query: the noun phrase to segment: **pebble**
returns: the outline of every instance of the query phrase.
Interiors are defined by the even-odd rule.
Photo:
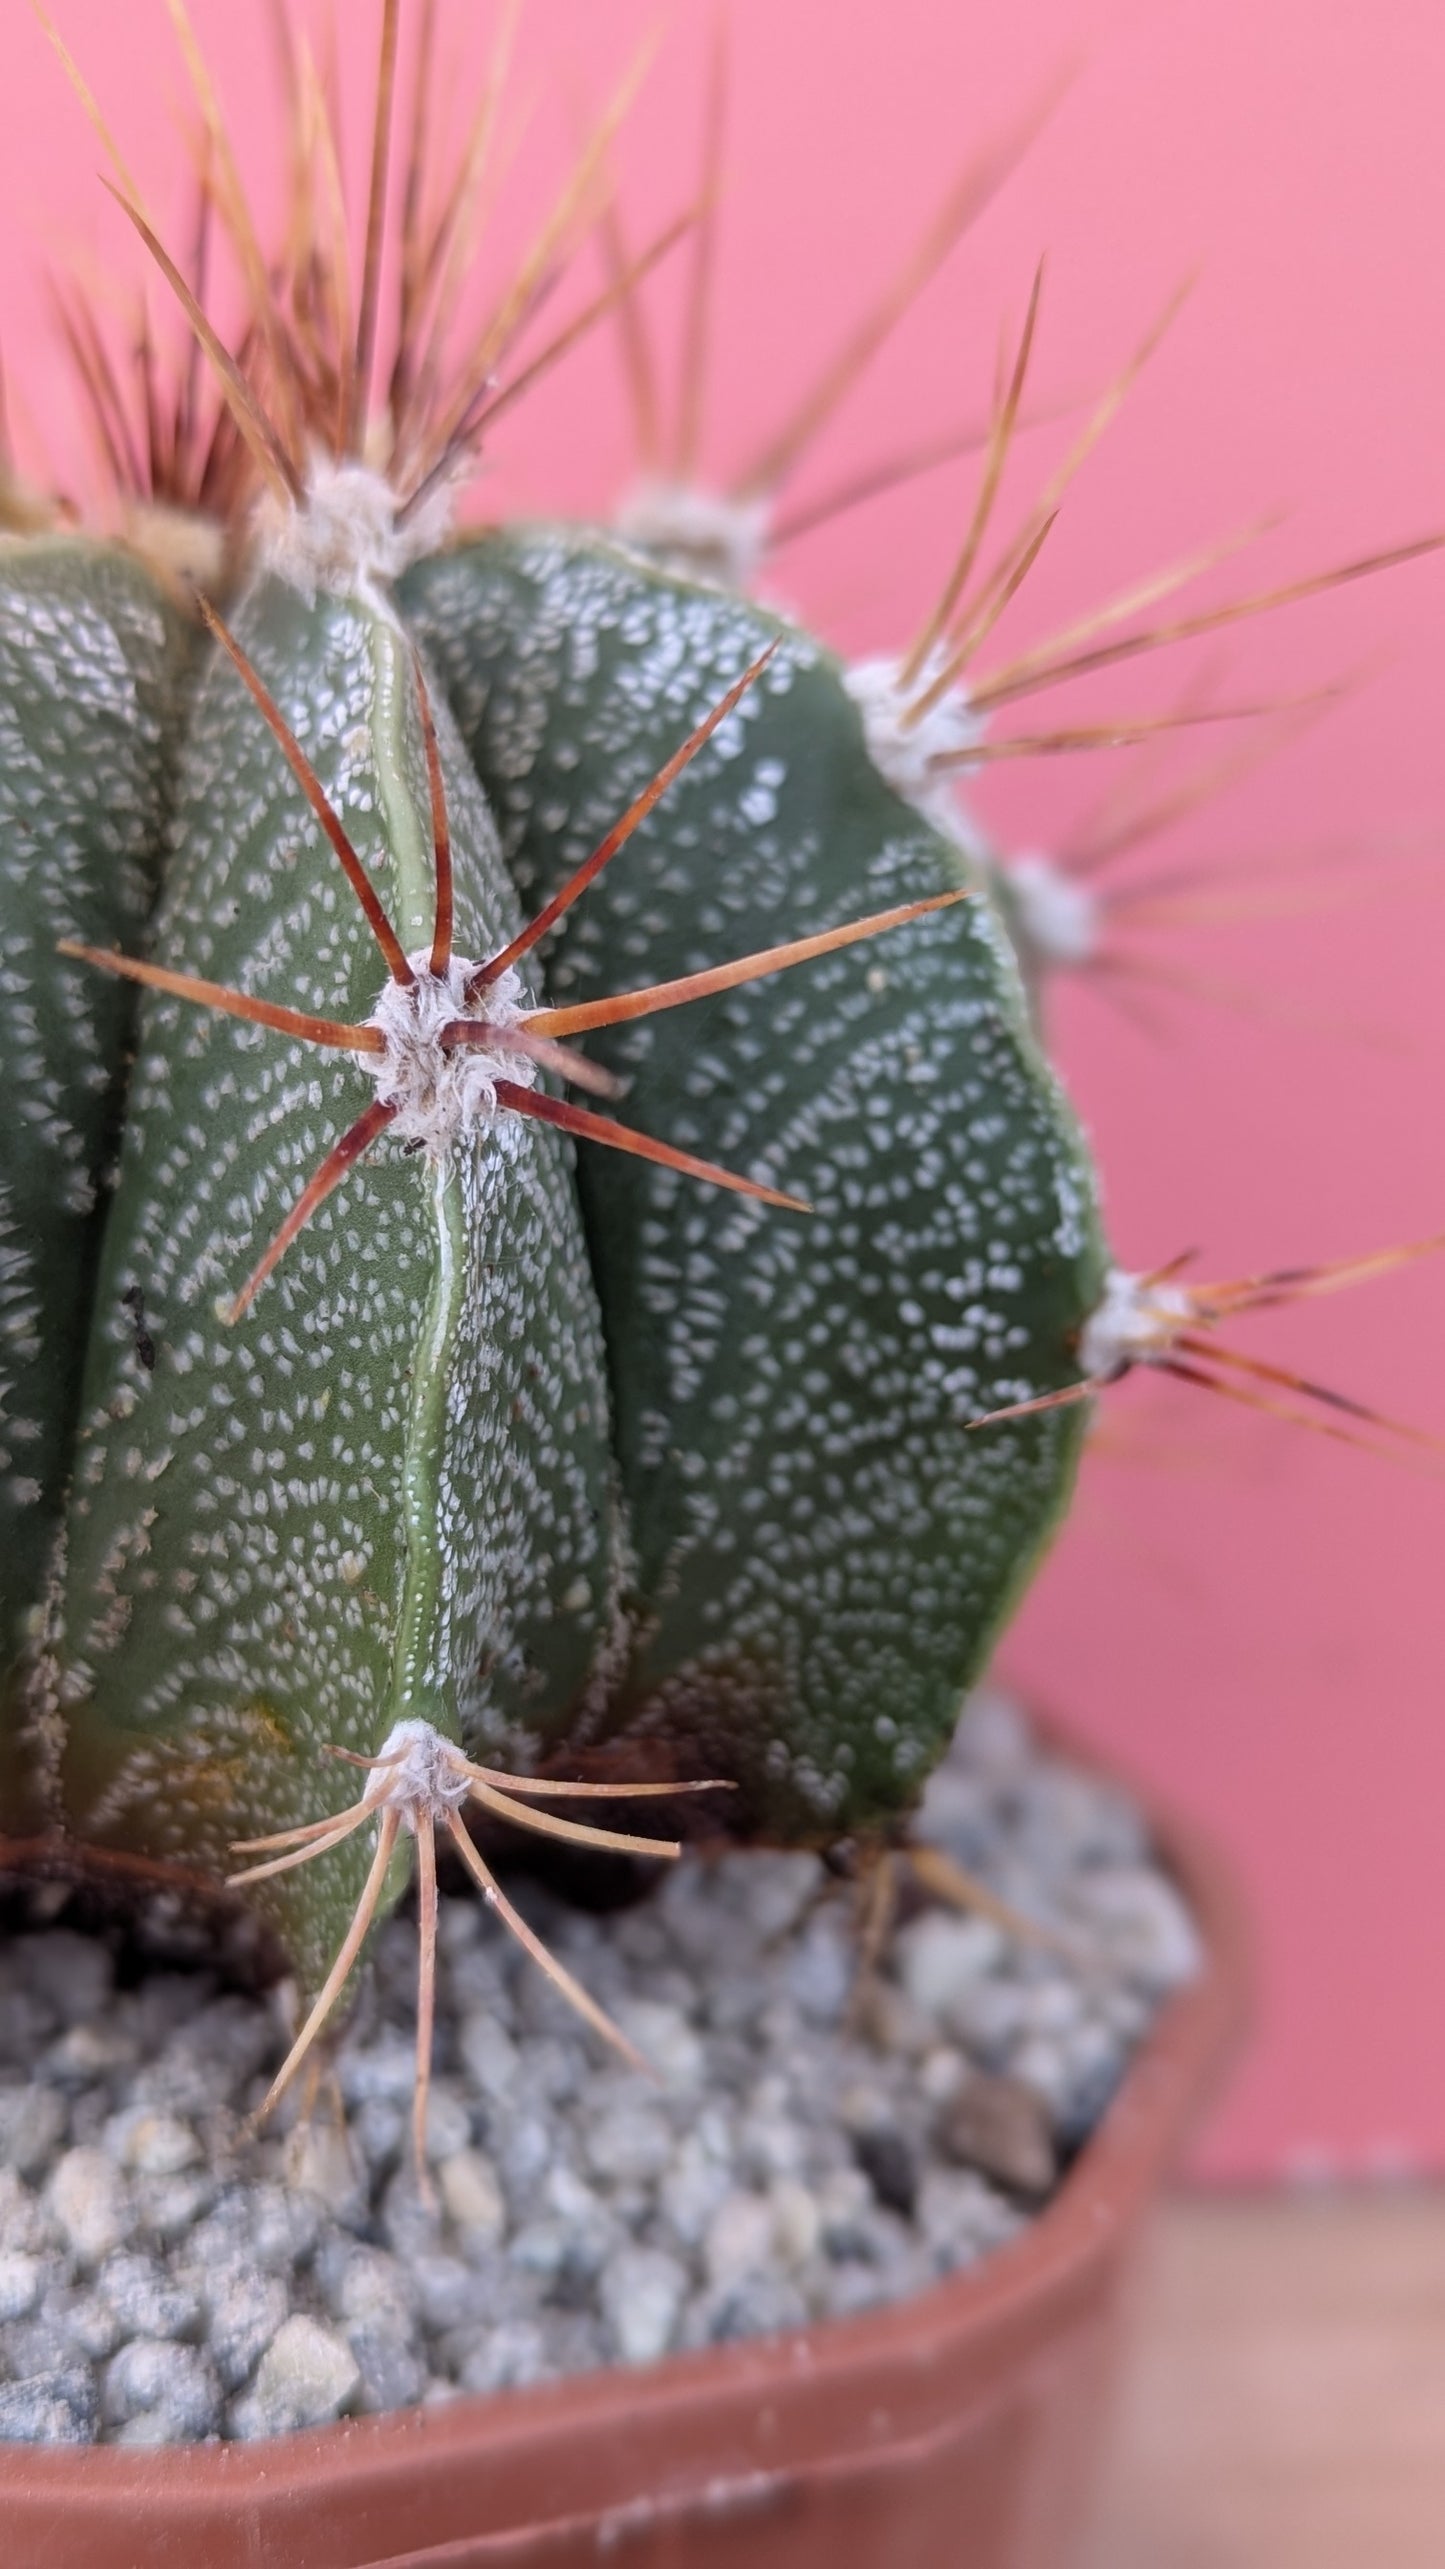
[[[66,2131],[67,2117],[65,2102],[55,2088],[39,2085],[0,2087],[0,2163],[28,2180],[49,2166]]]
[[[504,2320],[478,2338],[461,2362],[457,2378],[461,2389],[482,2394],[527,2384],[545,2378],[549,2366],[545,2334],[537,2320]]]
[[[838,2023],[848,2006],[857,1970],[852,1936],[846,1918],[836,1909],[813,1916],[789,1951],[786,1960],[786,1987],[803,2016],[814,2024],[829,2026]]]
[[[100,2148],[80,2147],[68,2151],[57,2161],[45,2195],[75,2257],[84,2266],[97,2266],[131,2236],[134,2214],[125,2185],[110,2158]]]
[[[336,2219],[366,2221],[368,2210],[367,2190],[358,2158],[372,2159],[359,2123],[348,2132],[332,2121],[313,2120],[292,2136],[287,2158],[287,2178],[291,2189],[326,2206]]]
[[[935,2254],[936,2271],[946,2272],[1016,2235],[1022,2216],[975,2174],[934,2167],[921,2179],[916,2204],[918,2229]]]
[[[669,2165],[674,2149],[673,2131],[665,2113],[644,2101],[620,2101],[589,2124],[585,2139],[587,2163],[595,2175],[613,2184],[627,2185],[658,2178]]]
[[[1003,1931],[988,1918],[956,1916],[942,1910],[927,1910],[908,1924],[896,1939],[894,1965],[904,1992],[923,2018],[948,2023],[959,1997],[966,1997],[996,1969],[1006,1949]]]
[[[132,2190],[141,2225],[158,2243],[170,2245],[183,2239],[212,2207],[219,2191],[217,2178],[207,2169],[159,2179],[139,2177],[132,2181]]]
[[[689,2288],[688,2271],[678,2259],[657,2248],[628,2246],[619,2249],[602,2269],[598,2284],[598,2300],[617,2358],[630,2365],[656,2361],[668,2349]]]
[[[765,2271],[771,2261],[774,2235],[774,2215],[768,2200],[757,2194],[737,2193],[727,2196],[708,2225],[702,2258],[708,2279],[713,2285],[726,2285],[740,2277]]]
[[[459,2257],[441,2252],[422,2255],[414,2260],[411,2270],[421,2316],[426,2327],[438,2333],[456,2328],[472,2314],[476,2305],[476,2280],[474,2271]]]
[[[1058,2165],[1048,2112],[1036,2088],[1020,2078],[975,2071],[965,2079],[938,2121],[939,2136],[948,2156],[993,2178],[1012,2193],[1035,2199],[1047,2198],[1057,2180]]]
[[[65,2312],[65,2327],[71,2350],[99,2362],[115,2352],[126,2332],[112,2304],[101,2291],[82,2293]]]
[[[912,2213],[917,2194],[919,2175],[916,2151],[906,2135],[892,2123],[875,2123],[855,2133],[854,2153],[880,2204],[908,2218]]]
[[[772,2220],[772,2241],[775,2254],[789,2268],[806,2266],[817,2252],[822,2228],[822,2217],[817,2199],[804,2185],[790,2178],[782,2178],[773,2185],[769,2198]]]
[[[204,2156],[202,2143],[193,2125],[171,2114],[140,2107],[111,2118],[104,2130],[104,2146],[123,2168],[150,2177],[169,2178],[192,2166]]]
[[[473,2243],[489,2244],[501,2235],[506,2222],[506,2204],[493,2164],[479,2149],[468,2146],[442,2161],[435,2174],[439,2193],[452,2224]]]
[[[426,2364],[408,2332],[400,2335],[385,2317],[366,2317],[350,2322],[343,2333],[355,2362],[359,2379],[351,2403],[362,2413],[378,2414],[417,2403],[422,2398],[428,2379]]]
[[[40,2298],[45,2270],[39,2257],[15,2250],[0,2253],[0,2322],[26,2317],[34,2310]]]
[[[708,2152],[700,2134],[687,2132],[679,2141],[672,2163],[662,2179],[657,2192],[658,2209],[673,2238],[685,2248],[696,2249],[705,2238],[709,2224],[729,2190],[728,2168]]]
[[[1195,1964],[1195,1933],[1171,1885],[1150,1867],[1137,1815],[1119,1795],[1037,1750],[1011,1705],[977,1698],[921,1809],[920,1831],[1023,1907],[1055,1922],[1084,1960],[1016,1946],[989,1920],[915,1904],[873,1975],[859,1984],[850,1907],[807,1855],[739,1854],[678,1865],[637,1908],[589,1917],[524,1877],[513,1888],[528,1920],[616,2019],[656,2074],[648,2081],[617,2065],[474,1903],[444,1895],[440,1910],[436,2073],[426,2129],[432,2193],[420,2189],[410,2160],[416,1929],[403,1917],[378,1931],[376,1967],[334,2058],[344,2117],[326,2095],[309,2119],[295,2098],[258,2143],[243,2128],[285,2046],[281,2004],[221,1991],[172,1933],[162,1966],[140,1976],[50,1908],[0,1956],[0,2436],[63,2443],[248,2439],[704,2346],[887,2304],[992,2251],[1049,2199],[1060,2166],[1101,2113],[1159,2001]]]
[[[804,2295],[792,2281],[775,2273],[760,2271],[742,2277],[703,2297],[690,2314],[686,2342],[719,2344],[754,2336],[772,2334],[806,2325],[810,2314]]]
[[[155,2260],[142,2254],[126,2253],[108,2259],[96,2278],[98,2292],[110,2307],[124,2335],[165,2340],[199,2334],[201,2323],[201,2297],[189,2286],[169,2276]]]
[[[58,2224],[46,2206],[13,2170],[0,2166],[0,2249],[16,2249],[38,2254],[60,2245],[62,2235]]]
[[[231,2409],[233,2431],[244,2440],[293,2431],[335,2419],[355,2398],[361,2386],[361,2371],[345,2337],[302,2312],[287,2318],[262,2357],[252,2390]]]
[[[510,2093],[517,2077],[519,2057],[517,2046],[491,2013],[474,2010],[464,2018],[459,2030],[457,2047],[461,2060],[474,2088],[489,2100],[504,2100]]]
[[[648,1998],[631,1997],[616,2005],[616,2021],[667,2089],[692,2093],[704,2083],[706,2068],[706,2048],[681,2008]]]
[[[1091,1871],[1081,1879],[1077,1906],[1090,1926],[1101,1934],[1105,1949],[1133,1983],[1159,1997],[1193,1979],[1201,1964],[1198,1933],[1173,1884],[1153,1870],[1139,1865]]]
[[[143,2336],[122,2347],[106,2367],[102,2396],[102,2419],[122,2430],[115,2440],[127,2444],[157,2444],[201,2440],[215,2433],[220,2423],[221,2387],[216,2371],[201,2349]]]
[[[223,2386],[229,2392],[243,2387],[288,2317],[290,2296],[279,2277],[262,2275],[245,2261],[211,2274],[207,2281],[206,2345]]]
[[[472,2119],[466,2103],[454,2089],[440,2081],[435,2081],[429,2097],[426,2120],[425,2145],[428,2161],[433,2165],[456,2156],[468,2146],[472,2137]]]
[[[50,2445],[83,2445],[94,2441],[98,2419],[98,2396],[94,2378],[89,2368],[73,2367],[46,2371],[21,2381],[0,2386],[0,2441],[22,2441]]]

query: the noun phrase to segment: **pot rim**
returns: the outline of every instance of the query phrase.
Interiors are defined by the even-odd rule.
[[[1002,2367],[1079,2325],[1102,2298],[1112,2302],[1121,2253],[1236,2047],[1251,1981],[1249,1935],[1234,1879],[1209,1840],[1132,1782],[1155,1848],[1183,1888],[1202,1938],[1200,1974],[1164,2003],[1102,2121],[1047,2208],[1017,2237],[955,2275],[884,2308],[755,2339],[667,2356],[647,2367],[611,2367],[519,2389],[455,2399],[243,2444],[214,2442],[152,2448],[0,2446],[0,2507],[22,2526],[87,2517],[150,2527],[182,2560],[218,2509],[281,2528],[304,2510],[335,2511],[338,2542],[377,2506],[390,2512],[399,2480],[418,2486],[462,2468],[469,2484],[486,2483],[503,2522],[523,2523],[507,2492],[530,2485],[534,2509],[539,2462],[559,2520],[587,2510],[618,2520],[656,2495],[658,2450],[669,2456],[668,2479],[697,2493],[700,2459],[715,2469],[720,2439],[737,2463],[730,2488],[767,2480],[769,2452],[822,2465],[835,2447],[838,2392],[863,2374],[871,2387],[866,2447],[878,2457],[958,2421],[961,2407],[984,2402]],[[1054,1723],[1031,1715],[1041,1739],[1076,1763],[1117,1781],[1117,1770]],[[646,2438],[618,2432],[646,2407]],[[242,2533],[236,2561],[261,2558]]]

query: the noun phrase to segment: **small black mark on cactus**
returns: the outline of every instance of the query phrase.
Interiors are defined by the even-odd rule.
[[[123,1307],[130,1313],[133,1327],[133,1345],[138,1362],[148,1374],[154,1372],[157,1354],[156,1342],[146,1323],[143,1291],[138,1285],[132,1285],[123,1292],[120,1298]]]

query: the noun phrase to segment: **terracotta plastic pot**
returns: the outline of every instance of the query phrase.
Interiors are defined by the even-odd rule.
[[[1049,2209],[1018,2242],[928,2293],[879,2313],[663,2362],[244,2446],[212,2445],[147,2453],[0,2448],[0,2521],[5,2559],[19,2569],[581,2569],[612,2561],[627,2569],[985,2569],[1067,2569],[1084,2521],[1117,2358],[1124,2288],[1150,2202],[1179,2151],[1240,2027],[1246,1987],[1245,1941],[1236,1896],[1216,1857],[1187,1830],[1156,1818],[1156,1834],[1204,1929],[1206,1970],[1164,2010],[1104,2122]]]

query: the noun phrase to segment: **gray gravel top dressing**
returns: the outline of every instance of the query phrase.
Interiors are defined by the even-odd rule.
[[[1195,1933],[1128,1800],[1037,1747],[1011,1705],[980,1696],[926,1798],[919,1831],[1072,1947],[1022,1946],[985,1919],[905,1899],[881,1974],[860,1985],[855,1909],[809,1856],[735,1855],[669,1870],[654,1898],[604,1917],[577,1912],[525,1881],[517,1893],[533,1922],[651,2059],[655,2083],[609,2058],[472,1899],[443,1899],[430,2149],[438,2206],[425,2210],[406,2160],[413,2067],[415,1930],[397,1918],[379,1936],[375,1968],[309,2116],[251,2141],[242,2129],[284,2047],[278,2001],[223,1992],[204,1972],[167,1968],[117,1987],[111,1942],[67,1926],[63,1892],[41,1893],[43,1923],[0,1949],[0,2439],[135,2444],[260,2436],[793,2326],[900,2298],[984,2255],[1031,2218],[1098,2119],[1161,1999],[1196,1968]]]

